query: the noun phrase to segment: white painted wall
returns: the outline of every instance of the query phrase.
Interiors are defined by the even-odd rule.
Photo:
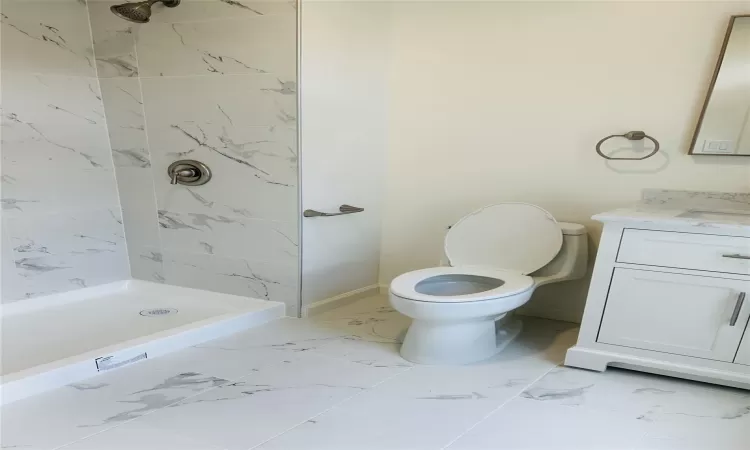
[[[748,192],[750,188],[750,160],[722,157],[690,156],[686,154],[730,15],[750,11],[750,7],[737,3],[700,2],[644,3],[433,2],[394,4],[392,14],[389,88],[387,178],[384,206],[380,283],[387,284],[395,276],[409,270],[435,265],[439,260],[445,228],[467,212],[486,204],[503,201],[528,201],[548,209],[560,220],[581,222],[589,227],[593,240],[598,242],[601,226],[589,219],[593,214],[637,201],[643,187]],[[607,163],[595,154],[593,146],[603,135],[642,129],[661,140],[663,151],[648,161]],[[588,280],[550,286],[537,292],[529,307],[529,313],[573,321],[580,320]]]
[[[322,2],[301,2],[301,76],[300,80],[301,110],[300,132],[301,136],[302,208],[336,212],[342,203],[366,208],[363,213],[337,217],[303,219],[303,246],[302,300],[303,307],[350,291],[377,284],[380,255],[382,186],[386,140],[386,117],[387,107],[386,72],[389,22],[387,5],[378,3]]]

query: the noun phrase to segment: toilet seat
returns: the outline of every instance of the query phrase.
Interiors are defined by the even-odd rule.
[[[549,263],[558,253],[562,245],[562,230],[550,213],[537,206],[523,203],[501,203],[482,208],[465,216],[449,229],[444,242],[445,253],[452,267],[437,267],[413,271],[400,275],[391,282],[390,290],[392,294],[404,300],[437,304],[455,304],[495,300],[517,296],[533,289],[535,284],[529,274]]]
[[[449,229],[444,240],[444,251],[452,267],[467,266],[490,267],[516,271],[525,275],[532,273],[548,264],[560,251],[563,241],[563,234],[560,226],[549,212],[535,205],[523,203],[500,203],[481,208],[463,217]]]
[[[484,301],[513,296],[532,289],[534,282],[532,278],[515,271],[469,266],[462,266],[458,267],[436,267],[409,272],[397,277],[391,282],[390,289],[391,293],[401,298],[419,302],[442,303],[460,303]],[[474,293],[459,295],[433,295],[419,292],[417,285],[431,278],[446,275],[481,277],[502,281],[502,286]]]

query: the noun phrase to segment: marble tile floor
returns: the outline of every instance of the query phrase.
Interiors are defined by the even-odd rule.
[[[415,366],[399,357],[398,346],[409,320],[392,310],[384,297],[372,297],[309,319],[284,319],[271,324],[125,368],[4,407],[0,440],[2,449],[131,450],[289,450],[536,449],[615,450],[750,450],[750,392],[622,370],[597,373],[559,366],[566,349],[574,343],[577,330],[573,324],[524,317],[525,328],[520,338],[490,362],[460,367]]]

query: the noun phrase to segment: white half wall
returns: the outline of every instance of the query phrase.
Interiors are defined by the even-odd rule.
[[[381,225],[381,204],[383,191],[387,101],[386,78],[386,61],[388,45],[388,5],[380,3],[321,2],[303,2],[301,6],[301,40],[300,117],[301,149],[302,209],[313,209],[328,212],[337,212],[340,205],[347,204],[365,208],[363,213],[335,217],[303,218],[302,229],[302,297],[303,309],[313,303],[377,284],[380,259]]]
[[[602,227],[589,219],[593,214],[638,201],[642,187],[745,192],[750,191],[750,163],[749,159],[686,155],[730,15],[750,12],[749,3],[691,2],[431,2],[393,4],[390,36],[387,178],[384,205],[380,283],[385,284],[403,272],[438,264],[446,227],[471,210],[494,202],[519,201],[535,203],[551,211],[560,220],[584,223],[597,243]],[[526,313],[579,322],[589,280],[548,286],[536,293]],[[594,144],[603,136],[641,129],[660,140],[663,150],[651,159],[638,162],[607,162],[595,153]],[[630,144],[613,142],[608,152]]]

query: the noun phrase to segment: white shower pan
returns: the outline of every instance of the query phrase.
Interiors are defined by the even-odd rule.
[[[285,308],[282,303],[134,280],[130,280],[12,303],[3,307],[0,315],[2,322],[0,344],[2,351],[0,404],[6,404],[114,369],[256,326],[284,316]]]

